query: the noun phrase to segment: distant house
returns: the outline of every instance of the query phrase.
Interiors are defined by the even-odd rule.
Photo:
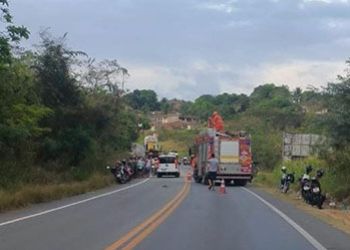
[[[155,128],[155,129],[160,128],[172,129],[181,128],[190,128],[196,125],[198,120],[193,117],[189,116],[183,116],[179,114],[181,113],[175,112],[165,114],[161,112],[152,112],[150,116],[151,126]]]

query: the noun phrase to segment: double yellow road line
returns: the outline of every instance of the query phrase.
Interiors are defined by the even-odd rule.
[[[133,249],[136,246],[156,229],[165,219],[169,217],[172,212],[177,208],[186,197],[190,189],[190,182],[185,182],[184,186],[178,194],[161,209],[143,222],[134,228],[115,242],[106,248],[104,250],[114,250],[118,249],[127,250]]]

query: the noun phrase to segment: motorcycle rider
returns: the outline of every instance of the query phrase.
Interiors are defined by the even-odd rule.
[[[310,188],[310,179],[311,181],[310,173],[311,173],[313,169],[311,165],[307,165],[305,169],[305,172],[300,180],[300,190],[302,198],[307,202],[308,202],[308,196]]]
[[[302,181],[305,180],[310,180],[310,173],[311,173],[313,169],[311,165],[308,165],[305,170],[306,170],[302,177]]]
[[[282,166],[281,169],[282,174],[281,179],[281,184],[280,189],[282,190],[287,177],[287,168],[284,166]]]
[[[311,178],[310,176],[310,172],[311,173],[313,169],[311,165],[308,165],[307,167],[306,165],[305,172],[300,180],[300,185],[302,190],[302,186],[303,187],[305,183],[309,182]]]

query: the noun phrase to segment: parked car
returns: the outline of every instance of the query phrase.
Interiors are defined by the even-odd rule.
[[[157,170],[157,177],[159,178],[163,176],[164,175],[172,175],[179,178],[180,174],[178,163],[175,155],[160,155],[158,159],[159,159],[159,166]]]

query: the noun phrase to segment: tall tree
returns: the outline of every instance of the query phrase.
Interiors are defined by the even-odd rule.
[[[82,93],[75,78],[71,75],[71,68],[74,56],[82,53],[69,50],[64,43],[66,36],[56,39],[52,38],[48,33],[41,33],[42,43],[38,52],[34,67],[36,74],[40,96],[43,104],[53,110],[53,115],[45,119],[43,124],[52,130],[43,140],[42,155],[44,159],[67,159],[67,164],[76,165],[83,158],[90,146],[89,137],[81,121],[83,101]]]
[[[328,109],[327,116],[327,123],[335,146],[342,147],[350,144],[350,81],[350,60],[346,61],[348,68],[346,76],[338,76],[339,83],[330,83],[326,89],[326,93],[329,97]]]

